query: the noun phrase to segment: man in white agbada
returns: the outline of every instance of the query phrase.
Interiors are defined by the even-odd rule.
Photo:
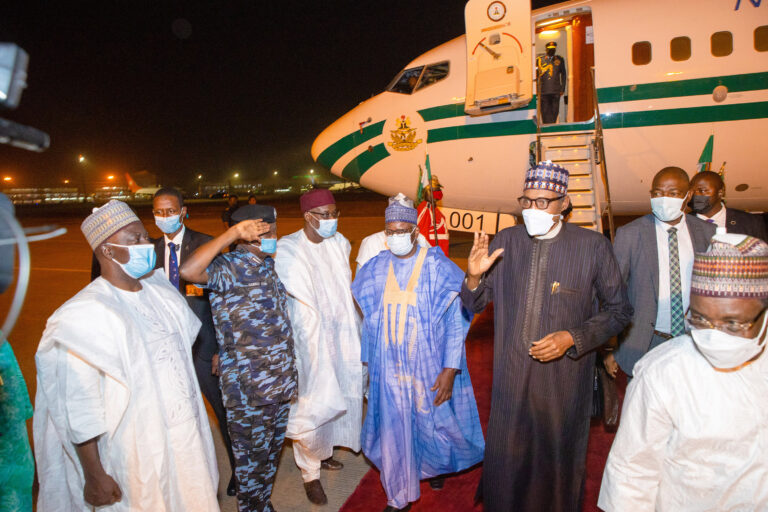
[[[36,355],[37,389],[33,429],[40,490],[37,511],[98,511],[204,512],[219,511],[216,495],[218,472],[209,424],[196,380],[190,351],[201,323],[163,273],[154,273],[155,251],[141,222],[125,203],[112,200],[85,219],[81,227],[100,264],[102,275],[59,308],[49,319]]]
[[[386,243],[387,238],[384,229],[363,239],[359,248],[356,260],[358,271],[371,259],[376,256],[381,252],[389,249]],[[397,195],[389,198],[388,203],[390,206],[395,203],[408,208],[414,208],[413,201],[409,199],[402,193],[398,193]],[[425,237],[419,232],[417,239],[417,246],[425,248],[429,248],[430,246]]]
[[[349,264],[350,244],[344,236],[336,232],[338,211],[332,194],[328,190],[314,189],[301,196],[300,203],[305,221],[305,228],[278,240],[275,268],[288,293],[288,309],[293,329],[299,385],[298,400],[292,405],[286,435],[293,440],[295,461],[301,471],[308,499],[314,504],[325,504],[327,499],[319,479],[321,469],[340,470],[343,465],[332,458],[334,446],[346,447],[356,452],[360,450],[363,386],[360,344],[360,320],[350,291],[351,271]]]
[[[598,504],[604,511],[768,511],[768,357],[766,353],[768,289],[768,244],[756,238],[726,233],[719,227],[707,252],[695,254],[688,321],[691,333],[674,338],[645,355],[635,367],[633,380],[629,386],[621,423],[605,468]]]

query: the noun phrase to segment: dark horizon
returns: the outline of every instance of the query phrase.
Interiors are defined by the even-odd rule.
[[[2,117],[37,128],[51,135],[51,146],[45,153],[33,153],[0,144],[0,176],[14,176],[13,186],[54,186],[79,179],[78,154],[86,155],[88,180],[99,181],[109,174],[121,177],[126,172],[150,171],[164,185],[189,186],[199,173],[206,182],[224,182],[236,171],[246,183],[268,178],[276,168],[284,176],[305,175],[310,168],[322,169],[311,160],[310,147],[317,133],[361,101],[382,91],[393,77],[410,61],[428,50],[464,33],[464,1],[424,0],[418,3],[394,2],[369,7],[349,0],[306,5],[302,2],[263,3],[236,1],[213,6],[206,2],[138,2],[115,4],[88,2],[73,6],[32,2],[6,6],[0,21],[0,41],[16,43],[30,55],[27,86],[18,109],[0,113]],[[534,1],[534,8],[556,2]]]

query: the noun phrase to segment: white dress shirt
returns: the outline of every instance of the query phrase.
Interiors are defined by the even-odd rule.
[[[726,208],[724,203],[721,203],[721,208],[716,214],[711,217],[701,214],[697,214],[698,218],[708,222],[711,221],[719,227],[726,227]]]
[[[185,226],[182,225],[181,229],[172,240],[167,236],[169,235],[164,235],[165,246],[164,267],[166,277],[170,279],[169,272],[169,265],[170,249],[167,244],[172,243],[176,244],[177,248],[176,252],[178,265],[181,266],[181,248],[184,235],[185,231]]]
[[[658,254],[659,274],[658,305],[655,330],[669,334],[671,330],[670,263],[668,229],[674,226],[677,230],[679,263],[680,268],[683,306],[683,312],[687,311],[689,303],[691,280],[694,255],[694,251],[690,234],[685,217],[675,226],[662,222],[656,218],[655,222]]]

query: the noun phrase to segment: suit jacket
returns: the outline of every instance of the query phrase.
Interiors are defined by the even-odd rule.
[[[614,245],[614,251],[624,280],[627,285],[629,299],[634,309],[634,314],[630,324],[619,337],[619,347],[615,354],[616,360],[624,372],[631,376],[634,365],[648,350],[652,340],[658,310],[659,274],[658,252],[656,234],[655,217],[651,213],[633,221],[617,230]],[[711,238],[715,233],[715,225],[686,214],[685,219],[691,238],[694,252],[703,252],[708,248]]]
[[[726,229],[728,233],[746,234],[750,236],[758,238],[764,241],[768,241],[765,220],[762,215],[752,214],[741,210],[730,208],[726,208]]]
[[[194,356],[205,361],[211,361],[213,355],[218,352],[218,346],[209,299],[209,294],[208,290],[201,289],[180,278],[179,289],[180,293],[186,298],[188,304],[195,314],[201,320],[202,325],[197,338],[193,347]],[[199,247],[212,239],[209,235],[198,232],[186,227],[182,241],[181,252],[181,258],[178,263],[180,268],[186,258]],[[153,240],[157,258],[155,268],[164,269],[166,244],[165,237],[161,236],[160,238]],[[201,293],[201,295],[191,295],[191,293]],[[192,287],[188,293],[188,286]]]

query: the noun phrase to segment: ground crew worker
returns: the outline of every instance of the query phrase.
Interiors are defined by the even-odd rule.
[[[556,55],[557,43],[553,42],[549,42],[546,46],[546,55],[542,56],[537,59],[537,69],[540,90],[538,92],[540,95],[541,117],[544,124],[556,123],[559,113],[560,97],[564,94],[566,86],[566,68],[565,61],[562,56]]]
[[[297,390],[293,335],[287,310],[285,289],[275,272],[272,256],[276,249],[277,232],[275,208],[264,205],[244,205],[231,216],[236,223],[223,234],[202,246],[190,256],[180,270],[185,280],[202,284],[210,290],[210,299],[219,345],[221,388],[236,465],[238,509],[242,512],[269,512],[274,510],[270,500],[280,454],[284,440],[291,402]],[[219,254],[226,246],[239,242],[234,252]]]

